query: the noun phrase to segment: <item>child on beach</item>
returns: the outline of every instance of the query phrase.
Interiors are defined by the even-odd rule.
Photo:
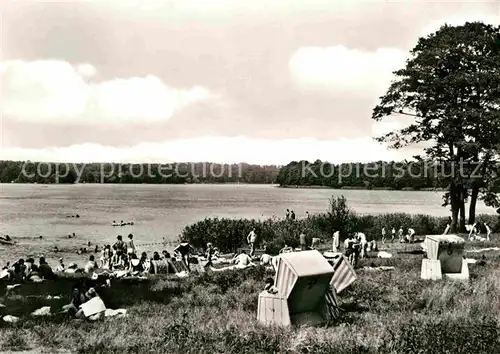
[[[252,257],[254,256],[255,248],[255,244],[257,236],[255,232],[255,228],[253,228],[250,232],[247,237],[247,241],[250,247],[250,256]]]
[[[207,247],[206,254],[207,262],[205,266],[205,267],[209,267],[213,266],[212,259],[212,258],[214,255],[215,251],[211,243],[207,243]]]
[[[128,236],[129,241],[127,243],[127,254],[130,260],[132,254],[136,254],[136,249],[133,240],[133,236],[134,235],[130,234]]]

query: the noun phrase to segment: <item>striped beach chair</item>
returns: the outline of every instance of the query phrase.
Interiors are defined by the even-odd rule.
[[[351,285],[357,278],[356,274],[353,267],[347,259],[341,254],[334,262],[333,266],[334,270],[334,274],[330,283],[330,284],[335,290],[338,295],[345,289]]]
[[[327,325],[329,325],[333,322],[340,317],[341,312],[343,311],[340,307],[340,303],[339,299],[335,290],[331,285],[330,288],[325,295],[326,314]]]
[[[170,262],[175,273],[180,273],[178,272],[184,271],[188,272],[188,269],[184,262],[171,257]]]
[[[352,284],[357,278],[355,271],[349,261],[341,254],[334,262],[333,266],[334,270],[334,274],[330,283],[330,287],[325,296],[325,303],[327,310],[327,322],[329,324],[338,319],[340,315],[343,311],[340,307],[340,301],[338,294]]]

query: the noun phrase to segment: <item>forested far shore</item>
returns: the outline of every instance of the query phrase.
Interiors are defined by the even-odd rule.
[[[154,184],[230,183],[265,184],[275,183],[279,170],[279,166],[271,165],[255,165],[243,163],[239,164],[221,164],[205,162],[189,163],[151,164],[96,163],[51,163],[24,161],[0,161],[0,183],[37,183],[41,184],[60,183],[64,184],[83,183]]]
[[[404,190],[443,191],[447,189],[448,180],[446,176],[447,171],[443,171],[439,168],[431,168],[424,162],[388,162],[380,161],[369,163],[349,163],[336,165],[318,160],[313,163],[307,161],[291,162],[287,166],[240,164],[221,164],[205,162],[189,163],[154,164],[88,163],[51,163],[24,161],[0,161],[0,183],[37,183],[41,184],[60,183],[64,184],[81,183],[158,184],[236,183],[257,184],[276,184],[284,188],[320,188],[343,189]],[[500,192],[500,178],[497,183],[497,191]]]
[[[294,161],[281,168],[276,179],[277,184],[285,188],[314,188],[351,189],[408,190],[424,190],[438,191],[447,190],[451,170],[449,166],[438,165],[425,161],[398,162],[392,161],[388,162],[380,161],[368,163],[353,163],[337,165],[317,160],[313,163],[306,161]],[[494,190],[500,193],[500,179],[498,179]],[[460,170],[456,168],[455,173]]]

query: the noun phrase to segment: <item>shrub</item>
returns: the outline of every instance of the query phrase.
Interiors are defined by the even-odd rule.
[[[418,235],[442,234],[448,222],[448,217],[435,217],[430,215],[397,213],[370,215],[360,215],[353,212],[348,206],[346,199],[342,196],[330,199],[329,209],[324,213],[312,215],[305,219],[291,220],[272,218],[264,220],[247,219],[207,218],[194,224],[185,227],[179,238],[191,243],[194,247],[204,249],[207,242],[211,242],[223,252],[234,252],[239,247],[246,245],[246,236],[255,227],[260,245],[265,243],[270,253],[277,253],[286,244],[292,247],[299,247],[299,234],[305,233],[308,245],[313,238],[330,239],[334,231],[340,231],[341,241],[355,232],[364,232],[369,239],[379,240],[381,236],[381,230],[384,226],[389,237],[393,227],[397,230],[401,227],[406,232],[408,228],[413,228]],[[477,221],[488,224],[493,232],[500,232],[500,216],[494,215],[478,215]]]

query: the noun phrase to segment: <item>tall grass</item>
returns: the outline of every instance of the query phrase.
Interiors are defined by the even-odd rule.
[[[324,213],[313,215],[304,219],[292,220],[274,218],[263,220],[258,220],[218,218],[207,218],[184,228],[180,236],[182,240],[189,241],[194,247],[204,248],[207,242],[211,242],[215,246],[225,252],[231,252],[246,244],[246,237],[251,230],[255,228],[260,241],[267,243],[270,252],[276,252],[286,244],[296,248],[299,244],[299,234],[305,232],[309,245],[313,237],[330,239],[334,231],[340,231],[342,240],[356,232],[364,232],[369,239],[379,240],[381,236],[381,230],[384,226],[389,237],[393,227],[397,231],[401,226],[405,231],[410,227],[414,229],[418,235],[442,234],[448,222],[448,218],[418,214],[416,215],[401,213],[370,215],[363,215],[357,214],[350,209],[344,197],[330,199],[329,209]],[[487,222],[494,232],[500,232],[500,216],[492,215],[479,215],[476,221]]]
[[[58,316],[35,318],[29,316],[30,311],[48,304],[55,311],[68,301],[70,288],[75,279],[71,278],[38,284],[26,284],[9,294],[4,294],[5,284],[0,284],[2,291],[0,301],[7,306],[0,310],[2,316],[8,313],[22,318],[18,324],[6,324],[0,321],[0,350],[16,350],[34,347],[39,353],[44,348],[65,348],[78,353],[249,353],[387,353],[440,353],[487,354],[500,352],[500,283],[497,272],[500,265],[500,260],[496,254],[487,254],[485,266],[471,266],[472,279],[466,283],[447,281],[432,282],[419,279],[421,256],[397,253],[405,246],[393,245],[391,251],[395,257],[388,260],[369,258],[361,261],[361,266],[389,264],[396,266],[395,271],[381,272],[357,269],[358,280],[341,295],[344,312],[339,320],[329,327],[305,328],[278,328],[261,326],[256,320],[258,294],[262,290],[264,279],[270,274],[260,267],[243,271],[208,273],[184,279],[165,277],[140,282],[120,281],[113,283],[111,288],[101,288],[99,283],[92,283],[109,308],[128,308],[129,316],[122,318],[110,318],[91,323]],[[48,295],[62,294],[65,298],[60,300],[43,300]]]

